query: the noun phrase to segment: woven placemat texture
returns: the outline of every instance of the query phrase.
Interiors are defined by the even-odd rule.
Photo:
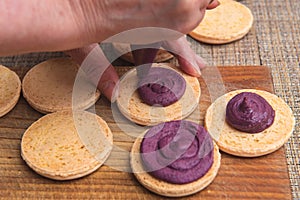
[[[294,199],[300,199],[300,179],[299,175],[300,171],[300,106],[300,56],[300,2],[297,0],[281,1],[283,0],[273,0],[271,1],[263,1],[259,3],[257,1],[253,1],[253,10],[260,10],[260,12],[255,12],[255,17],[257,20],[255,27],[259,48],[261,64],[270,67],[272,71],[275,93],[286,101],[291,107],[296,118],[296,124],[294,134],[285,146],[291,184]]]
[[[271,69],[274,85],[275,93],[286,101],[293,110],[296,121],[295,131],[293,135],[285,146],[287,160],[292,190],[293,199],[300,199],[300,118],[300,24],[300,0],[263,0],[259,1],[247,0],[241,0],[240,2],[249,7],[253,13],[255,22],[249,33],[241,40],[225,45],[210,45],[200,43],[189,37],[187,38],[191,43],[193,49],[207,61],[209,65],[218,66],[243,65],[262,65],[267,66]],[[64,56],[60,51],[53,53],[34,53],[23,55],[7,57],[0,57],[0,64],[7,66],[32,66],[47,59]],[[111,53],[107,47],[107,54]]]

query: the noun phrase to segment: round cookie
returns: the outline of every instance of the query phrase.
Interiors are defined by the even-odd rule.
[[[220,4],[217,8],[211,10],[207,10],[205,15],[203,19],[199,25],[195,29],[189,33],[190,36],[197,40],[201,42],[212,44],[223,44],[232,42],[240,39],[246,35],[250,30],[254,21],[253,16],[251,10],[244,5],[240,3],[233,0],[219,0]]]
[[[4,66],[0,65],[0,117],[4,116],[6,114],[14,108],[14,107],[17,103],[20,96],[21,88],[21,82],[17,74],[11,70]]]
[[[46,115],[35,122],[26,130],[22,138],[21,145],[21,156],[32,169],[39,174],[46,177],[57,180],[68,180],[82,177],[91,173],[98,169],[108,157],[112,149],[113,137],[109,127],[104,120],[95,114],[84,111],[79,111],[73,112],[63,111],[61,112],[57,112]]]
[[[176,102],[168,106],[164,107],[150,106],[142,102],[137,91],[137,84],[138,80],[136,68],[132,69],[123,76],[120,81],[117,100],[117,105],[120,111],[125,117],[134,122],[138,124],[145,125],[155,125],[159,123],[174,120],[182,119],[186,117],[192,113],[197,107],[200,99],[201,90],[199,82],[197,78],[188,75],[178,69],[174,66],[168,63],[159,63],[151,65],[154,67],[162,67],[174,70],[181,75],[182,75],[186,82],[186,88],[185,92],[181,98]]]
[[[221,159],[221,155],[219,152],[218,146],[214,143],[214,159],[213,163],[211,167],[205,175],[199,179],[190,183],[184,184],[175,184],[163,181],[156,178],[152,176],[144,170],[143,164],[140,155],[140,149],[142,138],[137,138],[132,147],[130,157],[130,162],[132,170],[134,174],[137,179],[143,186],[151,191],[160,195],[171,197],[180,197],[189,195],[193,194],[202,190],[206,187],[213,181],[217,174],[220,166]],[[143,135],[147,132],[144,133]]]
[[[24,76],[22,87],[23,95],[27,101],[33,108],[42,113],[48,113],[57,111],[74,109],[77,110],[83,110],[88,108],[94,104],[100,97],[100,93],[85,75],[83,71],[79,69],[79,65],[70,59],[68,58],[59,58],[55,59],[50,59],[35,66]],[[75,83],[77,88],[74,88]]]
[[[265,155],[274,152],[287,142],[293,131],[295,123],[295,120],[291,109],[283,100],[275,95],[265,91],[250,89],[241,89],[243,90],[238,90],[227,93],[220,97],[214,102],[210,106],[207,110],[205,117],[205,126],[221,150],[227,153],[238,156],[247,157],[255,157]],[[263,97],[272,107],[275,111],[275,116],[273,124],[268,128],[261,132],[253,134],[240,131],[230,126],[225,120],[226,110],[226,106],[230,99],[241,92],[250,92],[255,93]]]
[[[134,59],[132,54],[131,51],[130,44],[122,43],[114,43],[112,44],[114,49],[118,55],[121,54],[121,58],[131,63],[134,63]],[[153,62],[157,63],[159,62],[163,62],[169,60],[173,58],[173,55],[167,51],[163,49],[159,49],[155,58]]]

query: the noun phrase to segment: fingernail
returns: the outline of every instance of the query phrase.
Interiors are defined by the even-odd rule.
[[[200,68],[199,69],[197,62],[196,64],[194,60],[191,64],[196,74],[198,74],[200,77],[201,73]]]

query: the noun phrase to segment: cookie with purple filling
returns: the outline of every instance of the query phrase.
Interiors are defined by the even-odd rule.
[[[190,121],[178,120],[159,124],[153,127],[141,136],[143,138],[137,138],[131,150],[131,158],[130,163],[135,176],[142,185],[151,191],[164,196],[175,197],[186,196],[201,191],[211,183],[217,174],[220,164],[221,157],[218,148],[207,131],[202,126]]]
[[[184,95],[186,88],[186,82],[184,78],[179,74],[173,70],[168,69],[160,67],[150,68],[148,74],[146,76],[139,80],[138,85],[138,92],[140,97],[142,101],[150,106],[161,106],[165,107],[170,105],[174,103],[180,99]]]
[[[230,92],[218,98],[207,110],[205,118],[205,126],[222,151],[233,155],[245,157],[255,157],[265,155],[274,152],[287,142],[294,129],[295,121],[292,111],[288,105],[280,98],[275,95],[265,91],[250,89],[243,89]]]
[[[130,120],[138,124],[145,125],[155,125],[162,122],[183,119],[192,113],[197,107],[199,102],[201,91],[199,82],[197,78],[187,75],[178,68],[168,63],[160,63],[158,64],[154,63],[146,77],[142,79],[138,79],[136,68],[132,69],[123,76],[120,81],[117,100],[117,105],[121,113]]]

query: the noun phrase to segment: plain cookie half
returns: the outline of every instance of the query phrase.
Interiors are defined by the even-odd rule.
[[[0,65],[0,117],[4,116],[6,114],[14,108],[18,101],[20,96],[21,88],[21,83],[20,79],[16,73],[4,66]]]
[[[71,112],[63,111],[49,114],[44,116],[35,122],[27,129],[23,135],[21,143],[21,156],[32,169],[39,174],[46,177],[57,180],[68,180],[82,177],[91,173],[98,169],[103,164],[110,154],[113,143],[113,136],[110,129],[105,121],[100,117],[95,114],[84,111]]]
[[[51,59],[38,64],[28,71],[23,80],[22,89],[23,95],[27,101],[33,108],[42,113],[48,113],[65,110],[84,110],[92,106],[100,98],[100,93],[87,77],[85,75],[83,71],[79,69],[79,65],[70,59],[68,58],[57,58],[55,59]]]
[[[189,33],[190,36],[197,40],[201,42],[212,44],[223,44],[232,42],[240,39],[246,35],[250,30],[252,26],[254,19],[251,11],[249,8],[242,4],[233,0],[219,0],[220,4],[217,8],[211,10],[207,10],[205,15],[203,19],[199,25],[195,29]]]

